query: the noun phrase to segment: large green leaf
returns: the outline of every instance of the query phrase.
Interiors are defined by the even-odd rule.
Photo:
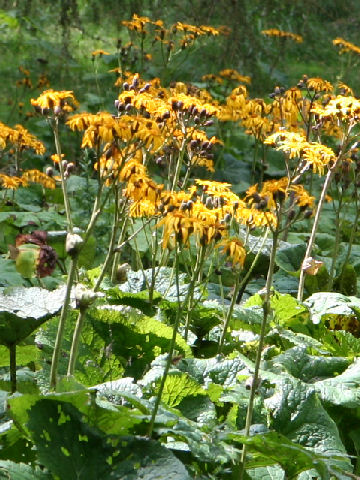
[[[18,398],[11,402],[15,417],[26,421],[27,430],[37,449],[38,461],[60,478],[75,479],[121,478],[134,479],[141,477],[145,479],[166,478],[180,480],[189,478],[185,468],[174,456],[171,452],[154,441],[121,435],[121,430],[132,427],[136,418],[129,409],[124,407],[120,410],[110,405],[105,408],[97,404],[96,393],[79,392],[74,394],[52,396],[45,398],[30,396],[24,399]],[[124,417],[120,414],[121,410],[127,411]]]
[[[17,343],[24,339],[49,318],[61,309],[64,300],[65,292],[64,287],[51,291],[37,287],[26,288],[24,287],[15,287],[0,293],[0,343],[7,346],[14,343]]]
[[[319,455],[291,441],[283,435],[276,432],[270,432],[249,437],[237,434],[229,434],[229,438],[247,445],[252,455],[247,464],[247,468],[251,469],[255,467],[267,467],[272,465],[279,464],[286,473],[289,480],[296,478],[301,472],[315,468],[318,474],[322,480],[330,480],[330,470],[327,465],[327,461]]]
[[[155,292],[154,291],[152,301],[150,304],[149,297],[149,290],[144,290],[137,293],[123,292],[117,288],[113,288],[106,291],[107,299],[108,303],[114,305],[127,305],[138,309],[147,315],[151,316],[155,315],[156,311],[154,305],[158,304],[162,298],[159,293]]]
[[[314,384],[314,387],[323,401],[338,406],[343,406],[349,408],[358,408],[360,404],[360,359],[356,359],[342,374],[338,375],[333,378],[329,378],[319,381]]]
[[[327,457],[330,465],[341,468],[347,471],[351,471],[351,464],[347,457],[345,448],[341,441],[337,427],[335,423],[331,418],[322,405],[314,386],[305,384],[298,380],[283,375],[277,379],[274,395],[265,401],[271,415],[271,427],[292,441],[310,449],[317,453]]]
[[[303,261],[306,249],[306,245],[303,243],[301,244],[288,244],[278,249],[276,256],[276,264],[285,271],[289,273],[293,273],[299,271],[302,261]]]
[[[312,322],[316,324],[320,323],[324,316],[356,316],[356,309],[360,307],[360,302],[354,297],[348,297],[340,293],[328,292],[319,292],[312,295],[303,302],[309,308]]]
[[[162,396],[162,400],[167,404],[172,407],[179,405],[185,397],[192,396],[205,395],[206,393],[200,385],[193,379],[184,373],[179,375],[168,375],[165,382]]]
[[[155,441],[135,438],[134,437],[120,438],[117,445],[119,453],[118,461],[108,479],[145,480],[190,480],[190,477],[184,465],[176,458],[172,452]]]
[[[12,461],[8,460],[0,460],[0,478],[10,480],[52,480],[53,476],[49,473],[45,472],[38,467],[34,468],[26,464],[22,463],[16,463]]]
[[[105,343],[105,345],[111,345],[112,353],[118,358],[123,359],[125,368],[125,376],[131,376],[135,378],[139,378],[148,366],[157,355],[168,351],[173,332],[172,328],[153,318],[134,314],[130,315],[126,315],[112,309],[93,309],[89,311],[89,317],[93,330]],[[179,334],[176,340],[176,350],[182,355],[188,357],[192,356],[191,349],[182,338]]]
[[[225,358],[221,356],[217,356],[209,359],[185,358],[179,362],[176,368],[181,371],[187,373],[192,377],[200,384],[206,387],[211,384],[228,385],[232,385],[236,383],[237,377],[243,375],[248,376],[253,366],[252,362],[242,355],[238,354],[232,358]],[[151,369],[142,380],[145,382],[151,378]],[[152,365],[153,369],[159,363],[155,360]]]
[[[330,377],[341,372],[348,367],[350,361],[348,358],[324,356],[317,356],[308,354],[305,347],[298,346],[287,350],[283,353],[273,358],[268,364],[266,368],[279,373],[284,370],[294,377],[306,382],[312,382],[316,379]]]

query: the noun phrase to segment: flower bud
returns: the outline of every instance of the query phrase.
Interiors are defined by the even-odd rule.
[[[71,256],[73,256],[77,254],[80,250],[83,244],[83,240],[81,236],[77,234],[72,233],[68,233],[66,238],[66,242],[65,247],[67,253]]]
[[[95,301],[98,296],[98,294],[92,290],[91,289],[87,289],[83,284],[77,284],[75,288],[75,294],[76,308],[82,309],[86,309],[88,307]]]

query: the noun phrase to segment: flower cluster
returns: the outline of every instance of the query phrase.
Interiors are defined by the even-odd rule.
[[[8,146],[12,146],[18,150],[18,151],[22,151],[26,149],[30,149],[34,150],[38,154],[44,154],[46,150],[44,144],[40,141],[26,129],[21,125],[17,125],[13,128],[9,127],[0,121],[0,148],[4,149]]]
[[[31,99],[31,103],[37,112],[46,115],[53,113],[56,115],[72,112],[79,105],[74,95],[73,91],[55,91],[50,89],[45,91],[36,99]]]
[[[302,43],[304,38],[300,35],[285,31],[280,30],[275,28],[271,28],[273,29],[263,30],[261,33],[264,35],[271,37],[284,38],[288,38],[293,40],[298,43]]]
[[[343,39],[344,38],[337,37],[337,38],[333,40],[333,44],[340,47],[340,54],[349,52],[354,53],[358,55],[360,55],[360,47],[359,47],[354,44]]]
[[[301,168],[312,167],[314,173],[318,173],[320,176],[324,174],[325,167],[332,167],[336,159],[336,155],[332,149],[326,146],[316,142],[308,142],[303,135],[296,133],[284,131],[280,131],[264,139],[264,143],[273,147],[277,150],[282,151],[288,155],[289,159],[299,158],[305,161]]]

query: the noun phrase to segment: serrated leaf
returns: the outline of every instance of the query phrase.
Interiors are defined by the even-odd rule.
[[[124,372],[125,376],[131,376],[138,379],[155,357],[161,353],[168,351],[174,329],[153,318],[142,315],[125,315],[115,310],[109,309],[93,309],[88,312],[94,331],[105,341],[105,345],[111,344],[112,353],[118,358],[123,358],[126,367]],[[179,334],[176,340],[176,349],[181,355],[192,357],[191,349]],[[131,363],[126,364],[127,359],[131,359]]]
[[[186,374],[174,375],[168,375],[165,381],[164,388],[162,396],[162,401],[163,401],[172,408],[180,404],[183,399],[189,396],[205,395],[206,393],[200,385],[193,379]]]
[[[283,248],[279,248],[276,254],[276,263],[280,268],[289,273],[293,273],[297,272],[300,268],[305,254],[306,249],[306,245],[302,243],[303,244],[288,244],[281,247]]]
[[[65,292],[65,286],[53,291],[35,287],[28,288],[22,287],[14,287],[4,292],[0,293],[0,343],[7,346],[14,343],[17,343],[24,339],[49,318],[61,309],[64,300]]]
[[[313,381],[314,379],[330,377],[343,371],[348,367],[350,360],[346,358],[336,357],[328,357],[311,355],[306,352],[306,347],[298,346],[287,350],[283,353],[273,358],[268,364],[266,368],[279,373],[284,370],[294,377],[308,383]]]
[[[0,478],[11,480],[52,480],[52,474],[48,473],[41,470],[37,467],[34,468],[26,464],[20,463],[16,463],[12,461],[6,460],[0,460]]]
[[[356,359],[345,371],[336,377],[318,381],[313,385],[322,400],[333,405],[341,406],[349,408],[358,408],[360,400],[360,360]]]
[[[263,433],[264,434],[247,437],[236,434],[229,434],[230,438],[243,443],[247,445],[253,457],[246,463],[250,469],[253,465],[264,467],[279,464],[286,473],[288,479],[294,479],[302,472],[312,468],[316,468],[318,474],[322,480],[330,480],[330,471],[327,466],[326,461],[320,456],[291,441],[283,435],[276,432]]]
[[[153,316],[156,312],[154,305],[158,304],[162,297],[158,292],[154,291],[152,301],[150,304],[149,297],[149,291],[145,290],[137,293],[125,292],[122,291],[117,288],[112,288],[106,292],[108,303],[111,305],[127,305],[138,309],[146,315]]]
[[[318,454],[328,457],[328,463],[343,469],[346,471],[351,471],[351,466],[343,444],[340,439],[339,432],[335,423],[328,414],[322,405],[314,386],[305,384],[300,381],[282,376],[277,379],[274,395],[264,402],[269,409],[271,414],[271,428],[284,435],[290,440],[312,450]]]
[[[303,302],[309,308],[312,322],[315,324],[319,324],[324,316],[329,315],[355,315],[356,313],[353,307],[355,306],[351,297],[347,297],[339,293],[329,292],[319,292],[312,295]]]

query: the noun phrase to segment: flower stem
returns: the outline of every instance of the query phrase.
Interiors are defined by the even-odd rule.
[[[71,234],[73,231],[73,224],[72,220],[71,213],[69,198],[67,190],[66,182],[64,174],[64,169],[62,161],[61,152],[61,147],[59,135],[58,121],[58,117],[56,117],[52,125],[54,135],[56,151],[59,159],[59,167],[61,179],[61,185],[63,194],[65,210],[68,226],[68,230]]]
[[[10,377],[11,389],[11,393],[15,393],[16,391],[16,343],[14,342],[8,346],[9,350],[10,358]]]
[[[258,386],[260,365],[266,330],[270,309],[271,289],[272,285],[278,241],[280,226],[280,219],[278,219],[278,227],[273,231],[272,248],[270,256],[270,260],[265,289],[265,297],[263,305],[263,313],[264,313],[261,325],[259,342],[256,355],[253,378],[251,386],[250,395],[246,417],[245,430],[245,435],[249,436],[251,424],[252,424],[253,413],[255,397]],[[244,443],[241,458],[241,462],[239,480],[243,480],[246,462],[246,446]]]
[[[73,376],[74,372],[79,345],[81,332],[85,318],[87,307],[83,308],[80,308],[80,310],[73,335],[72,343],[70,353],[67,374],[69,376]]]
[[[162,377],[158,393],[156,399],[150,422],[148,433],[148,437],[151,438],[153,430],[156,417],[160,403],[165,384],[166,379],[170,368],[176,342],[176,338],[180,320],[181,316],[180,288],[179,285],[179,262],[178,247],[175,253],[175,265],[176,287],[178,306],[175,321],[173,327],[173,333],[169,349],[169,351],[164,371]]]
[[[77,264],[77,255],[71,259],[70,269],[67,280],[66,291],[64,302],[61,312],[58,328],[54,349],[52,359],[50,375],[50,387],[55,389],[57,381],[57,371],[61,347],[63,336],[64,336],[65,326],[70,300],[71,290],[74,282]]]
[[[218,350],[218,354],[221,354],[226,334],[230,320],[232,316],[233,310],[238,297],[238,295],[243,286],[246,284],[262,252],[262,249],[265,244],[269,231],[269,227],[265,233],[260,246],[256,255],[250,267],[241,282],[239,281],[240,279],[239,275],[237,276],[235,286],[230,305],[229,306],[224,323],[222,334],[219,343]]]
[[[332,180],[335,169],[332,168],[328,170],[318,204],[311,233],[308,243],[304,258],[304,261],[310,257],[314,244],[321,213],[327,191],[330,184]],[[297,297],[298,301],[302,301],[304,292],[305,278],[306,274],[303,268],[301,268],[300,275]]]

